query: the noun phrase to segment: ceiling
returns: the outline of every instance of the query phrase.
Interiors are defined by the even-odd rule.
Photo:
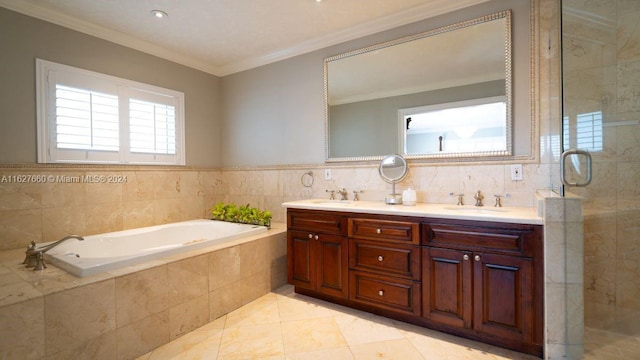
[[[249,69],[438,15],[487,1],[481,0],[326,0],[320,2],[313,0],[82,0],[0,0],[0,6],[170,60],[218,76],[222,76]],[[169,16],[160,20],[150,13],[155,9],[165,11]]]

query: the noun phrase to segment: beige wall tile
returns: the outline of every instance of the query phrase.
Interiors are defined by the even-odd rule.
[[[206,294],[194,298],[188,301],[172,307],[169,310],[169,316],[170,338],[172,340],[196,329],[204,325],[210,321],[209,306],[209,293],[204,293]]]
[[[0,211],[13,210],[40,209],[42,206],[42,185],[38,183],[21,183],[20,176],[41,175],[37,172],[17,171],[2,171],[0,174],[0,197],[3,201],[0,201]]]
[[[200,256],[179,261],[168,264],[168,288],[169,306],[172,308],[178,305],[202,296],[208,293],[208,278],[209,274],[208,265],[208,255]]]
[[[162,312],[132,323],[117,329],[117,359],[133,359],[157,347],[170,341],[169,318],[169,311],[167,310]]]
[[[241,268],[240,245],[228,248],[219,250],[212,253],[208,256],[209,272],[208,276],[209,284],[209,291],[213,291],[239,281],[241,278]]]
[[[209,293],[210,320],[214,320],[239,308],[242,306],[242,293],[243,289],[242,282],[238,281],[215,289]]]
[[[50,208],[44,208],[42,211],[42,223],[43,241],[54,241],[70,234],[77,234],[81,235],[87,233],[86,224],[87,220],[85,206],[73,206]]]
[[[123,197],[123,186],[124,182],[119,181],[123,179],[124,173],[115,171],[113,172],[88,172],[84,175],[91,179],[97,178],[98,182],[91,182],[83,184],[86,196],[86,204],[122,203]]]
[[[617,260],[616,275],[616,305],[623,308],[640,310],[640,260],[634,259],[627,259],[623,260]]]
[[[116,359],[116,352],[117,346],[116,331],[114,330],[88,340],[77,346],[65,348],[65,349],[54,354],[47,355],[47,360],[53,359],[56,360],[81,359],[110,360]]]
[[[270,245],[269,238],[263,238],[257,240],[242,244],[241,243],[240,248],[241,276],[243,279],[255,274],[264,272],[269,270],[271,258],[269,258],[270,252]]]
[[[44,298],[39,298],[10,305],[0,307],[0,320],[2,336],[0,336],[0,358],[5,359],[44,359],[45,355],[45,332],[44,309]]]
[[[113,231],[112,229],[123,229],[123,211],[121,202],[117,202],[113,203],[106,203],[85,206],[86,218],[85,234],[99,234]]]
[[[269,269],[265,270],[267,271],[260,272],[243,278],[242,283],[242,305],[247,304],[267,293],[271,290],[270,282],[271,276]]]
[[[47,354],[53,354],[66,348],[79,346],[89,340],[116,329],[115,302],[115,280],[109,280],[45,296],[45,321]]]
[[[85,185],[80,183],[66,182],[67,181],[74,181],[84,174],[81,172],[52,172],[53,176],[61,179],[53,182],[42,184],[42,206],[45,208],[52,208],[70,206],[84,205],[86,202]]]
[[[182,204],[180,199],[175,198],[173,199],[162,199],[154,200],[153,204],[154,224],[163,224],[176,222],[181,221],[183,217],[182,212]]]
[[[154,200],[155,188],[154,177],[153,173],[144,171],[133,171],[126,173],[127,178],[127,182],[122,185],[123,197],[126,201],[147,200]]]
[[[0,249],[5,250],[10,249],[25,248],[31,241],[42,242],[43,231],[42,230],[42,210],[35,210],[0,211]]]
[[[168,266],[164,265],[116,278],[115,280],[116,314],[117,327],[119,328],[142,319],[169,309],[168,296]]]
[[[142,200],[136,201],[127,201],[123,202],[123,229],[131,229],[155,225],[154,220],[154,211],[153,202]]]

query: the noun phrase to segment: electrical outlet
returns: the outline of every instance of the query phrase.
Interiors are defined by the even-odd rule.
[[[332,178],[332,176],[331,169],[325,169],[324,176],[325,180],[331,180]]]
[[[514,181],[522,181],[523,179],[523,169],[521,164],[514,164],[516,165],[511,165],[511,179]]]

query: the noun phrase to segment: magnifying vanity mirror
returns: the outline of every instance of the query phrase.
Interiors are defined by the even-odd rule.
[[[386,197],[385,201],[387,204],[398,205],[402,204],[402,195],[396,193],[395,184],[405,178],[408,172],[408,168],[406,160],[400,155],[395,154],[384,157],[379,166],[379,174],[384,181],[392,184],[392,192]]]
[[[513,155],[512,128],[511,10],[506,10],[335,56],[325,59],[326,141],[326,161],[353,161],[381,159],[385,154],[398,153],[408,159],[420,159],[501,157]]]

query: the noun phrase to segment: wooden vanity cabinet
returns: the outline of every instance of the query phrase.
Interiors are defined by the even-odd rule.
[[[541,356],[543,348],[543,277],[542,226],[536,225],[431,218],[316,210],[288,209],[288,279],[295,287],[297,292],[404,321],[487,343]]]
[[[288,230],[287,234],[288,268],[288,281],[298,289],[304,289],[338,299],[346,299],[348,294],[348,250],[346,234],[347,230],[347,218],[341,214],[323,212],[299,210],[301,211],[289,211],[287,216]]]
[[[543,331],[542,316],[543,305],[542,280],[542,240],[541,226],[482,222],[438,222],[422,223],[423,255],[423,266],[422,317],[433,327],[479,339],[491,343],[538,355],[542,354]]]
[[[420,300],[421,278],[421,261],[419,223],[386,217],[375,217],[371,216],[366,218],[360,217],[350,218],[348,227],[349,245],[349,300],[364,305],[396,313],[415,316],[419,316],[421,311]]]

